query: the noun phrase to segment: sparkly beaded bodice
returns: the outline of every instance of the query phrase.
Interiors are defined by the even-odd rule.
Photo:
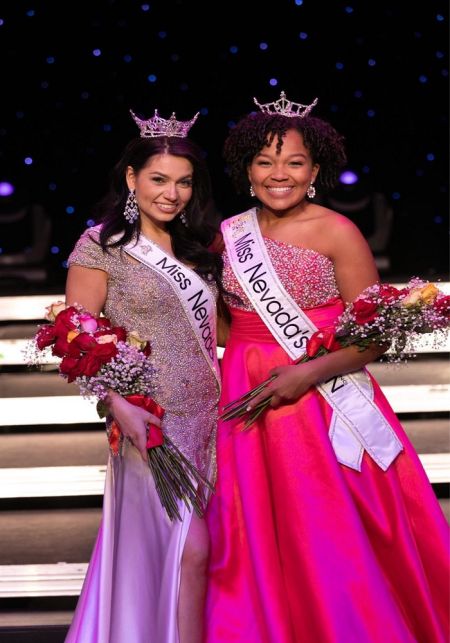
[[[264,237],[264,241],[271,260],[279,278],[288,293],[302,309],[312,308],[323,304],[339,296],[339,292],[336,283],[333,264],[331,260],[318,252],[307,248],[296,246],[280,241]],[[254,311],[253,306],[242,289],[231,267],[226,251],[223,254],[224,263],[223,282],[226,290],[239,296],[242,303],[238,302],[234,298],[226,297],[228,304],[232,307],[247,311]]]
[[[95,241],[98,237],[100,226],[88,230],[81,236],[69,258],[69,263],[102,270],[107,273],[107,297],[103,312],[115,325],[136,331],[144,339],[149,339],[151,346],[151,360],[155,369],[155,391],[153,396],[165,410],[163,428],[187,457],[204,471],[210,469],[216,422],[216,407],[219,395],[217,382],[204,356],[180,301],[168,282],[151,268],[130,258],[119,248],[112,248],[106,254]]]

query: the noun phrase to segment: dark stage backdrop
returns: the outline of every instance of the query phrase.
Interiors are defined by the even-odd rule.
[[[48,259],[54,284],[64,284],[66,258],[79,234],[92,218],[92,206],[105,190],[108,173],[127,141],[139,132],[128,114],[130,108],[148,119],[156,108],[167,118],[174,109],[179,119],[187,120],[198,110],[202,112],[191,134],[207,151],[214,184],[216,205],[223,218],[250,204],[246,199],[233,197],[220,152],[229,127],[242,115],[254,109],[253,96],[263,103],[278,99],[283,89],[290,99],[306,104],[319,97],[314,114],[329,120],[346,136],[350,167],[375,190],[384,193],[395,211],[389,246],[392,275],[448,276],[448,2],[435,0],[424,3],[394,2],[290,0],[224,2],[104,0],[84,2],[33,1],[24,3],[9,1],[0,8],[1,93],[0,108],[0,180],[16,185],[15,199],[41,204],[53,221]],[[0,197],[0,214],[13,206],[12,197]],[[11,251],[5,231],[0,239],[2,253]]]

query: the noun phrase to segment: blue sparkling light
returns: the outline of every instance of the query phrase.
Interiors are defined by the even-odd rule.
[[[207,115],[209,112],[208,108],[206,107],[202,107],[200,110],[201,115]]]
[[[348,6],[345,7],[345,11],[348,15],[349,14],[353,13],[354,9],[352,8],[354,7]]]
[[[75,212],[75,208],[72,206],[67,206],[65,209],[66,213],[69,214],[73,214]]]
[[[336,69],[340,70],[344,69],[344,64],[341,62],[337,62],[335,66],[336,66]]]
[[[92,219],[88,219],[86,222],[86,224],[88,227],[92,227],[95,226],[96,222]]]
[[[362,168],[362,172],[365,174],[369,174],[370,172],[370,167],[366,165],[365,164]]]
[[[236,126],[236,122],[232,120],[228,121],[227,124],[228,128],[230,128],[230,129]]]
[[[153,83],[156,82],[157,78],[158,77],[154,74],[149,74],[147,78],[149,82]]]
[[[50,56],[46,58],[47,65],[48,64],[53,64],[55,62],[55,58],[52,56]]]
[[[165,39],[167,36],[167,32],[165,31],[162,31],[158,32],[158,37],[161,39]]]
[[[354,95],[355,98],[361,98],[363,96],[363,92],[360,90],[355,90]]]
[[[295,4],[298,6],[302,6],[303,4],[303,0],[295,0]]]
[[[434,161],[435,159],[435,155],[433,153],[429,153],[426,155],[426,159],[429,161]]]
[[[6,181],[2,181],[4,182],[0,182],[0,195],[1,197],[5,197],[9,196],[13,194],[15,190],[14,186],[10,183]]]
[[[238,49],[239,50],[237,46],[233,45],[229,48],[230,53],[234,54],[238,53]]]
[[[267,50],[268,48],[268,44],[266,42],[262,42],[259,44],[259,48],[262,50]]]
[[[68,262],[69,261],[65,260],[61,262],[62,267],[67,268],[68,266]]]
[[[368,65],[373,67],[374,66],[376,65],[376,60],[371,58],[371,59],[368,60]]]
[[[52,246],[50,249],[51,253],[54,254],[58,254],[60,252],[60,248],[57,246]]]
[[[129,54],[125,54],[123,57],[124,62],[128,63],[132,61],[132,56]]]
[[[440,51],[436,51],[436,53],[435,54],[438,59],[442,59],[444,57],[444,53]]]
[[[272,86],[276,86],[278,84],[278,80],[274,78],[272,78],[269,80],[269,84]]]
[[[299,38],[302,40],[306,40],[308,38],[308,34],[305,32],[300,32],[299,34]]]
[[[401,194],[398,192],[396,191],[392,193],[391,196],[393,200],[399,200],[401,198]]]
[[[35,11],[30,9],[30,11],[29,9],[26,13],[26,15],[29,17],[33,17],[35,15]]]
[[[370,108],[367,112],[367,116],[370,118],[373,118],[374,117],[376,113],[375,110],[371,109]]]
[[[419,82],[423,84],[427,83],[428,81],[428,80],[427,76],[423,75],[420,75],[419,78]]]
[[[0,19],[0,25],[1,27],[4,23],[4,20],[2,19]]]
[[[150,5],[148,4],[145,4],[141,5],[141,10],[145,12],[148,12],[150,9]]]
[[[92,52],[92,53],[94,57],[98,57],[101,56],[102,53],[100,49],[94,49]]]
[[[438,14],[436,15],[436,19],[439,23],[440,22],[444,21],[444,16],[440,14]]]
[[[108,132],[112,131],[112,126],[109,124],[104,124],[102,127],[103,131]]]
[[[30,157],[26,157],[24,160],[25,165],[32,165],[33,163],[33,159]]]
[[[436,215],[433,220],[435,222],[433,223],[439,224],[443,222],[443,217],[439,215]]]
[[[347,170],[343,172],[342,172],[339,178],[339,181],[343,184],[348,185],[352,185],[358,182],[358,175],[354,172],[351,170]]]
[[[52,182],[50,184],[49,182],[48,189],[51,191],[56,191],[57,187],[56,183]]]

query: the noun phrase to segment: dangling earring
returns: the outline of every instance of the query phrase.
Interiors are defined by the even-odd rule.
[[[309,198],[312,199],[314,198],[316,194],[316,190],[313,184],[313,182],[312,181],[307,189],[306,193]]]
[[[250,185],[249,192],[251,197],[255,197],[255,192],[253,187],[251,183]]]
[[[183,209],[179,214],[181,222],[187,227],[189,226],[186,214],[186,211]]]
[[[130,190],[127,199],[124,211],[124,217],[131,225],[135,222],[139,216],[139,212],[136,199],[134,190]]]

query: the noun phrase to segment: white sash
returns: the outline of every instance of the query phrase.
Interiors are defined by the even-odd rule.
[[[141,234],[138,241],[132,240],[122,248],[131,256],[160,274],[170,285],[177,296],[184,310],[207,362],[216,378],[220,390],[221,381],[217,355],[216,324],[216,307],[214,295],[202,279],[192,270],[165,252],[155,243]],[[111,240],[117,240],[121,235],[115,235]]]
[[[268,254],[259,226],[255,208],[222,222],[222,230],[231,266],[241,286],[257,312],[279,344],[294,361],[304,353],[308,339],[317,329],[283,287]],[[365,370],[361,370],[342,376],[336,376],[316,387],[333,409],[329,433],[331,442],[339,462],[360,471],[363,453],[365,449],[382,469],[386,470],[403,448],[392,428],[374,402],[371,382]]]

